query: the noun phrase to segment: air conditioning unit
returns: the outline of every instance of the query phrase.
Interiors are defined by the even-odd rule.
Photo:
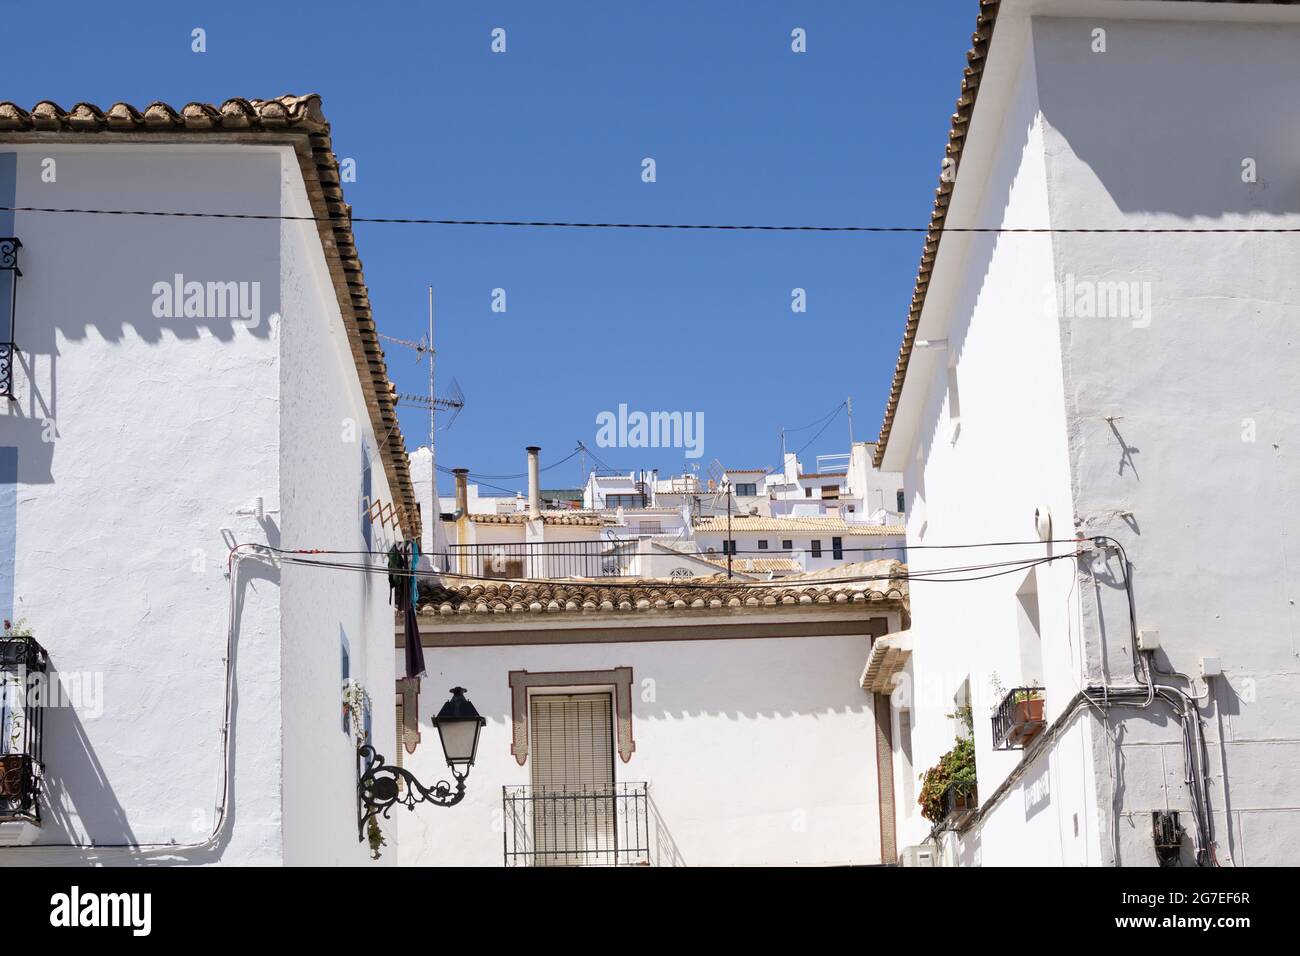
[[[914,845],[903,848],[900,854],[900,864],[905,867],[935,867],[939,865],[939,847],[932,845]]]

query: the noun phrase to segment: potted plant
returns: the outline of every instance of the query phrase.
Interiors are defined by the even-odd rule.
[[[974,739],[967,737],[956,739],[953,748],[943,755],[935,766],[924,772],[921,777],[921,789],[918,800],[923,817],[933,823],[941,823],[953,813],[975,809],[977,798]]]
[[[353,735],[358,748],[368,742],[365,726],[365,717],[371,708],[371,700],[365,688],[355,679],[349,679],[344,683],[342,704],[344,713],[353,728]],[[367,837],[372,859],[377,861],[381,855],[381,848],[387,844],[375,817],[371,816],[367,822]]]
[[[1045,726],[1044,711],[1044,701],[1041,687],[1021,687],[1008,692],[1002,686],[995,671],[991,677],[995,704],[993,708],[995,748],[1008,749],[1025,747]]]

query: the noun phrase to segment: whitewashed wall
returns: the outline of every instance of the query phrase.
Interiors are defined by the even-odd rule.
[[[896,430],[890,440],[885,468],[905,467],[910,570],[916,571],[1048,555],[1045,545],[948,550],[936,545],[1035,540],[1034,512],[1041,504],[1055,516],[1054,535],[1073,536],[1062,379],[1056,321],[1043,307],[1043,291],[1052,281],[1052,238],[1042,234],[953,234],[943,240],[918,339],[947,339],[947,350],[915,350],[909,370],[910,386],[928,388],[916,432]],[[911,582],[912,629],[916,637],[906,692],[911,699],[913,774],[920,774],[954,744],[956,699],[969,680],[981,795],[991,794],[1019,762],[1019,753],[992,750],[990,714],[996,703],[991,676],[1008,689],[1022,683],[1016,593],[1028,576],[1022,573],[967,583]],[[1025,58],[1027,31],[1011,43],[1010,25],[1000,36],[1001,72],[986,78],[985,98],[1006,97],[1006,119],[980,128],[983,136],[968,143],[953,211],[956,220],[1016,226],[1042,224],[1048,198],[1033,60]],[[1071,609],[1078,602],[1073,563],[1067,560],[1037,568],[1047,717],[1055,718],[1076,688],[1078,637]],[[931,826],[914,811],[899,822],[900,846],[921,841]],[[948,411],[948,366],[954,363],[960,407],[956,425]],[[1019,825],[1017,847],[1030,855],[1043,845]],[[1025,813],[1005,804],[1023,826]]]
[[[356,839],[356,752],[353,728],[344,729],[340,708],[341,658],[346,647],[350,678],[359,681],[372,697],[371,736],[378,749],[392,753],[395,738],[394,679],[391,633],[394,607],[389,601],[388,576],[287,565],[282,571],[283,862],[292,865],[332,865],[365,863],[369,849]],[[284,547],[385,553],[398,531],[366,522],[362,511],[369,500],[393,501],[314,223],[286,222],[283,227],[280,452]],[[294,156],[284,154],[284,212],[306,216],[310,209]],[[391,847],[380,860],[395,863]]]
[[[869,646],[866,636],[807,638],[425,649],[431,677],[423,683],[420,705],[422,744],[404,763],[425,783],[447,774],[437,737],[429,722],[454,685],[463,685],[488,723],[482,734],[478,761],[467,781],[468,796],[460,806],[397,811],[403,865],[503,865],[502,786],[529,784],[529,767],[519,767],[511,751],[509,671],[604,670],[627,665],[633,668],[633,731],[636,749],[628,764],[615,757],[615,780],[649,782],[656,865],[732,865],[877,863],[880,852],[874,733],[869,696],[856,685]]]
[[[1300,686],[1294,601],[1300,570],[1293,515],[1300,464],[1289,452],[1300,439],[1300,414],[1293,396],[1300,352],[1294,332],[1300,299],[1300,235],[1107,237],[1066,234],[1056,239],[1056,279],[1149,282],[1149,313],[1112,318],[1062,317],[1075,504],[1085,529],[1118,537],[1134,563],[1139,626],[1160,628],[1167,648],[1157,656],[1160,667],[1197,675],[1202,655],[1221,657],[1225,672],[1205,710],[1214,783],[1218,858],[1246,864],[1291,863],[1300,839],[1300,812],[1292,795],[1300,785]],[[1035,20],[1034,27],[1052,221],[1066,226],[1101,220],[1123,226],[1202,225],[1300,228],[1300,16],[1293,10],[1275,13],[1290,24],[1099,22],[1111,39],[1104,68],[1079,50],[1078,36],[1096,25],[1073,20]],[[1171,778],[1149,742],[1170,740],[1168,732],[1127,721],[1122,809],[1139,813],[1163,804],[1163,784]],[[1128,630],[1088,601],[1084,620],[1114,674],[1131,673]],[[1132,825],[1121,819],[1115,842],[1120,863],[1150,859],[1149,819],[1138,822],[1136,846],[1124,844]],[[1256,183],[1241,180],[1246,157],[1257,165]],[[1175,158],[1161,169],[1134,156]],[[1186,807],[1186,795],[1175,785],[1170,805]]]
[[[1290,329],[1300,294],[1295,236],[1062,235],[945,236],[918,338],[949,338],[949,352],[914,352],[908,387],[927,386],[926,399],[901,413],[885,463],[908,467],[909,544],[1029,539],[1035,507],[1051,509],[1054,536],[1105,534],[1122,541],[1132,558],[1138,626],[1159,628],[1166,642],[1157,666],[1196,675],[1202,656],[1221,656],[1226,671],[1203,704],[1218,860],[1242,865],[1290,861],[1300,831],[1293,799],[1300,742],[1290,594],[1297,564],[1287,536],[1288,495],[1300,478],[1285,452],[1299,424],[1288,394],[1296,364]],[[1012,18],[1004,8],[950,216],[954,221],[1063,226],[1300,226],[1300,158],[1296,136],[1299,26],[1051,19]],[[1113,712],[1107,729],[1089,715],[1076,716],[962,841],[957,856],[965,863],[1152,865],[1150,811],[1188,808],[1177,723],[1161,706],[1141,713]],[[1023,574],[970,585],[912,584],[915,649],[909,670],[915,771],[921,771],[952,743],[952,694],[971,676],[981,798],[986,801],[1023,755],[990,750],[989,675],[1014,687],[1019,657],[1015,593]],[[1037,570],[1049,721],[1089,681],[1133,682],[1133,658],[1124,596],[1115,559],[1098,568],[1062,561]],[[1077,314],[1052,301],[1054,291],[1116,281],[1140,283],[1140,309],[1109,317]],[[961,428],[954,442],[947,406],[947,360],[956,357]],[[1006,560],[1016,549],[972,549],[962,559]],[[929,828],[913,814],[899,843],[917,842]],[[914,569],[938,565],[945,553],[911,550]],[[1259,183],[1242,183],[1242,158],[1258,162]],[[1107,53],[1090,50],[1096,28],[1107,30]],[[1296,17],[1252,7],[1247,16]]]
[[[224,528],[235,541],[359,548],[360,448],[341,448],[340,418],[360,412],[359,394],[314,229],[271,222],[18,214],[15,230],[23,242],[17,333],[26,365],[18,377],[18,401],[0,409],[0,444],[18,447],[16,614],[29,620],[63,680],[100,682],[103,699],[49,710],[45,727],[47,802],[42,842],[144,843],[202,841],[214,822],[229,594]],[[224,836],[213,850],[175,854],[187,862],[258,863],[356,859],[351,750],[341,744],[339,627],[351,632],[354,672],[387,702],[392,689],[391,622],[381,584],[311,578],[331,572],[275,568],[249,561],[238,583],[238,642],[231,812]],[[18,148],[17,205],[234,211],[301,210],[305,198],[295,159],[281,148],[208,145],[89,146],[72,144]],[[152,285],[178,273],[188,280],[260,282],[259,321],[154,318]],[[0,850],[0,865],[92,859],[111,865],[138,859],[131,850]],[[376,714],[377,731],[392,736],[391,707]],[[57,162],[57,182],[41,182],[41,160]],[[247,513],[258,496],[265,502],[262,521]],[[374,468],[376,492],[386,494],[381,466]]]

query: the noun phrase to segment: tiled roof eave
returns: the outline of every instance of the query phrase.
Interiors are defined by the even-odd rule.
[[[874,467],[881,468],[902,390],[913,346],[956,178],[941,172],[928,230],[926,234],[902,341],[873,458]],[[977,96],[1001,0],[979,0],[979,11],[959,95],[951,122],[945,156],[956,170],[960,170],[962,152]]]
[[[637,617],[645,615],[728,616],[748,612],[782,612],[849,611],[873,608],[880,610],[906,610],[905,591],[890,581],[881,581],[878,588],[843,586],[746,586],[722,581],[697,583],[693,586],[648,582],[613,585],[605,582],[559,582],[497,583],[480,579],[471,582],[421,589],[419,615],[422,624],[444,621],[542,620],[551,615],[577,619],[606,615]]]

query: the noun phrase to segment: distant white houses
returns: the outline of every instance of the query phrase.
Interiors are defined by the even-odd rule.
[[[757,469],[727,471],[726,482],[746,495],[704,491],[687,476],[662,481],[649,472],[614,475],[590,474],[585,500],[605,502],[601,508],[543,507],[543,490],[530,483],[528,496],[482,497],[466,471],[455,472],[457,497],[442,499],[441,528],[448,545],[440,550],[440,569],[508,578],[706,576],[719,573],[766,579],[883,558],[905,560],[906,550],[901,516],[883,510],[871,514],[828,507],[839,502],[828,494],[806,507],[800,499],[788,513],[768,513],[781,499],[769,497],[768,477]],[[411,456],[417,497],[429,497],[427,452]],[[846,483],[847,501],[861,502],[867,499]],[[548,504],[577,504],[563,499]]]

